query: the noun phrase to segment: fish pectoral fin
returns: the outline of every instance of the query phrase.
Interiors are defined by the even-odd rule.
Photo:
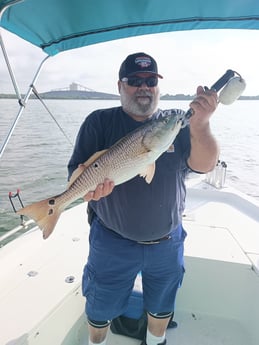
[[[138,175],[144,178],[147,183],[151,183],[152,180],[154,176],[155,172],[155,162],[153,163],[148,165],[145,170],[141,173]]]
[[[74,170],[73,174],[72,174],[68,183],[67,188],[68,189],[78,177],[82,174],[86,167],[87,168],[89,166],[97,159],[108,150],[106,148],[105,150],[99,151],[93,154],[87,161],[82,164],[79,164],[78,168]]]

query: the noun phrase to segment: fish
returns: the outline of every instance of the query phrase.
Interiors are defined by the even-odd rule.
[[[144,178],[147,183],[151,183],[155,172],[155,162],[161,154],[165,152],[171,146],[183,125],[184,119],[183,113],[172,110],[160,110],[153,118],[134,130],[130,132],[119,140],[109,148],[95,153],[86,162],[82,164],[73,172],[66,190],[60,194],[45,199],[24,207],[17,211],[17,214],[26,216],[34,220],[43,233],[43,239],[48,238],[53,231],[61,214],[66,207],[76,200],[83,197],[90,191],[94,191],[98,184],[102,183],[107,178],[113,181],[115,186],[123,183],[139,175]]]

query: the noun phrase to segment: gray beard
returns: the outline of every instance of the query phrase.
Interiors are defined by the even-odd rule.
[[[126,112],[130,114],[133,114],[137,116],[149,116],[153,114],[156,111],[159,99],[159,92],[155,95],[154,95],[149,92],[140,92],[136,94],[131,98],[122,90],[121,91],[121,103],[124,110]],[[138,95],[145,95],[149,97],[149,101],[145,103],[139,102],[137,98]]]

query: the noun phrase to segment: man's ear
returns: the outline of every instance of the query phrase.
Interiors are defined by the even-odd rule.
[[[120,94],[121,86],[121,82],[122,81],[118,80],[118,91]]]

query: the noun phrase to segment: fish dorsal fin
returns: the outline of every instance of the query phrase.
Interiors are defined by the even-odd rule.
[[[82,164],[86,167],[85,168],[89,166],[102,155],[107,151],[108,151],[108,149],[104,149],[106,150],[98,151],[95,153],[85,162]]]
[[[85,162],[81,164],[79,164],[78,168],[74,170],[74,171],[70,178],[67,188],[68,189],[73,183],[82,173],[85,169],[86,168],[88,167],[103,154],[108,150],[106,148],[105,150],[99,151],[95,153]]]
[[[148,165],[145,170],[141,173],[139,175],[144,178],[147,183],[151,183],[152,180],[154,176],[155,172],[155,162],[153,163]]]
[[[80,164],[77,169],[74,170],[67,185],[67,189],[71,188],[70,187],[73,183],[81,174],[84,170],[85,169],[85,165],[84,164]]]

